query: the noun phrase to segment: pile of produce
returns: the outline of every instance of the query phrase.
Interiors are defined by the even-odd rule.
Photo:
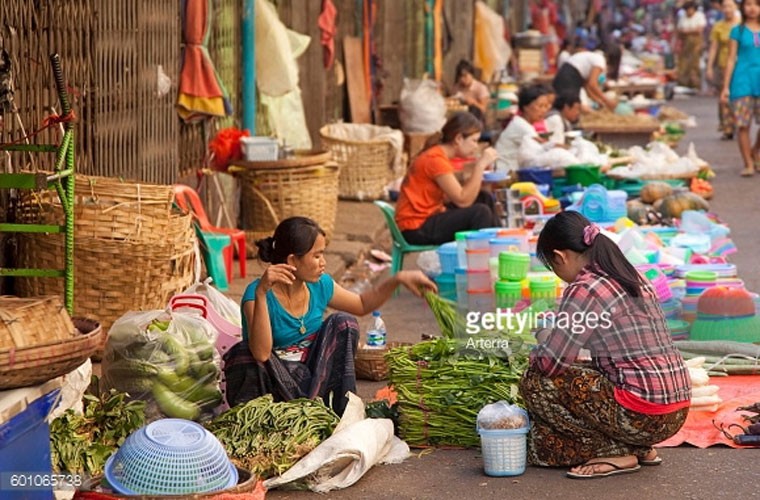
[[[467,339],[455,338],[464,322],[454,303],[433,294],[426,294],[427,299],[443,333],[443,337],[393,349],[386,356],[390,372],[390,382],[397,394],[400,436],[411,445],[447,445],[469,447],[479,446],[480,440],[476,430],[477,413],[487,404],[502,400],[511,403],[519,402],[518,383],[527,365],[527,357],[530,345],[536,342],[529,333],[498,331],[480,332],[472,337],[494,348],[467,348]]]
[[[705,198],[695,193],[675,188],[666,182],[660,181],[652,181],[645,184],[640,193],[640,198],[627,201],[627,217],[638,224],[647,224],[652,222],[650,214],[656,214],[657,220],[664,219],[668,221],[679,218],[685,210],[700,210],[709,211],[709,205]]]
[[[274,402],[270,394],[232,408],[206,424],[206,428],[214,434],[224,446],[231,460],[238,466],[247,470],[262,479],[280,475],[286,471],[323,441],[331,435],[339,420],[338,416],[320,400],[297,399],[286,402]]]
[[[653,131],[659,129],[660,125],[659,121],[650,115],[640,114],[620,115],[606,109],[585,113],[581,116],[580,123],[580,128],[595,131],[606,130],[623,131],[626,129],[632,129],[651,128]]]
[[[689,341],[684,340],[673,342],[685,359],[704,358],[704,366],[710,376],[733,375],[753,375],[760,374],[760,346],[749,343],[723,340]]]
[[[145,422],[145,401],[129,401],[126,394],[112,390],[97,397],[86,393],[83,400],[84,405],[83,414],[77,414],[71,408],[50,423],[51,453],[53,472],[84,473],[90,476],[102,474],[106,460],[112,455],[131,433],[143,426]]]
[[[146,409],[150,419],[169,417],[197,420],[203,413],[216,407],[223,399],[219,386],[220,367],[219,356],[214,346],[216,331],[201,317],[188,314],[149,311],[137,313],[129,313],[116,321],[110,330],[103,359],[103,376],[101,390],[115,389],[127,393],[134,398],[144,400],[149,403]]]

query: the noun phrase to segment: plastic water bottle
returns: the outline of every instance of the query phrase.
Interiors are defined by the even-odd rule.
[[[372,316],[372,322],[367,334],[367,338],[366,347],[369,349],[384,349],[386,345],[387,334],[385,324],[381,317],[380,311],[373,311]]]

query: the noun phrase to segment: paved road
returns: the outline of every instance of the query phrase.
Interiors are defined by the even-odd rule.
[[[580,499],[593,498],[642,500],[663,499],[760,498],[760,450],[734,450],[723,447],[703,450],[685,446],[660,450],[665,462],[662,466],[643,468],[639,473],[599,480],[576,481],[565,478],[563,469],[546,469],[529,467],[525,474],[514,478],[494,478],[483,475],[481,457],[478,450],[435,450],[417,454],[400,465],[374,467],[355,486],[319,497],[329,499],[454,499],[506,498],[523,499],[557,498]],[[732,257],[750,290],[760,290],[760,270],[754,253],[758,247],[757,213],[760,202],[754,193],[760,192],[760,175],[742,179],[738,174],[742,167],[736,143],[719,141],[716,129],[716,105],[713,98],[700,98],[673,101],[679,108],[695,116],[699,126],[689,130],[679,149],[682,154],[690,142],[694,143],[699,155],[709,162],[718,175],[714,182],[716,193],[712,208],[731,226],[733,239],[742,252]],[[403,291],[382,308],[391,340],[417,341],[421,333],[437,332],[432,316],[423,304]],[[378,220],[374,207],[341,202],[341,212],[350,211],[351,217],[338,221],[338,232],[343,225],[345,233],[361,233],[377,226]],[[318,498],[314,493],[274,491],[267,496],[273,499]],[[360,382],[359,392],[362,397],[369,397],[384,384]]]

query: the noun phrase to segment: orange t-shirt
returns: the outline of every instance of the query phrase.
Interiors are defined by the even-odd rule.
[[[444,193],[435,181],[438,176],[453,173],[454,169],[451,161],[440,146],[434,146],[418,155],[411,165],[401,185],[395,213],[396,222],[402,231],[418,229],[432,215],[445,211],[444,200]]]

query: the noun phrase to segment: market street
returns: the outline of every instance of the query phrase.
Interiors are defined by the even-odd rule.
[[[331,492],[320,498],[335,499],[402,499],[501,498],[530,499],[563,497],[567,498],[648,499],[760,498],[757,487],[759,455],[757,450],[737,450],[720,447],[700,449],[689,446],[660,449],[664,462],[661,467],[643,467],[640,472],[619,477],[584,482],[565,478],[565,469],[544,469],[530,466],[522,476],[498,478],[485,476],[482,469],[482,459],[478,450],[413,450],[414,455],[399,465],[375,466],[358,483],[344,490]],[[729,259],[737,264],[740,277],[751,292],[760,290],[760,270],[754,252],[759,242],[754,216],[760,203],[754,194],[760,187],[760,177],[744,178],[738,175],[741,168],[737,145],[732,141],[721,141],[716,130],[716,100],[708,96],[674,100],[670,104],[697,118],[698,127],[688,130],[677,151],[683,155],[690,142],[694,142],[698,155],[709,163],[718,175],[713,180],[716,192],[711,207],[732,229],[731,235],[739,251]],[[423,333],[438,333],[433,317],[423,302],[403,291],[381,309],[388,328],[390,341],[417,342]],[[352,231],[375,228],[383,224],[378,211],[371,203],[340,202],[339,212],[352,214]],[[267,496],[273,499],[299,499],[317,497],[315,493],[272,491]],[[365,399],[372,396],[384,383],[359,381],[359,393]],[[412,255],[405,260],[406,267],[414,266],[416,256]],[[343,231],[340,216],[336,233]]]

